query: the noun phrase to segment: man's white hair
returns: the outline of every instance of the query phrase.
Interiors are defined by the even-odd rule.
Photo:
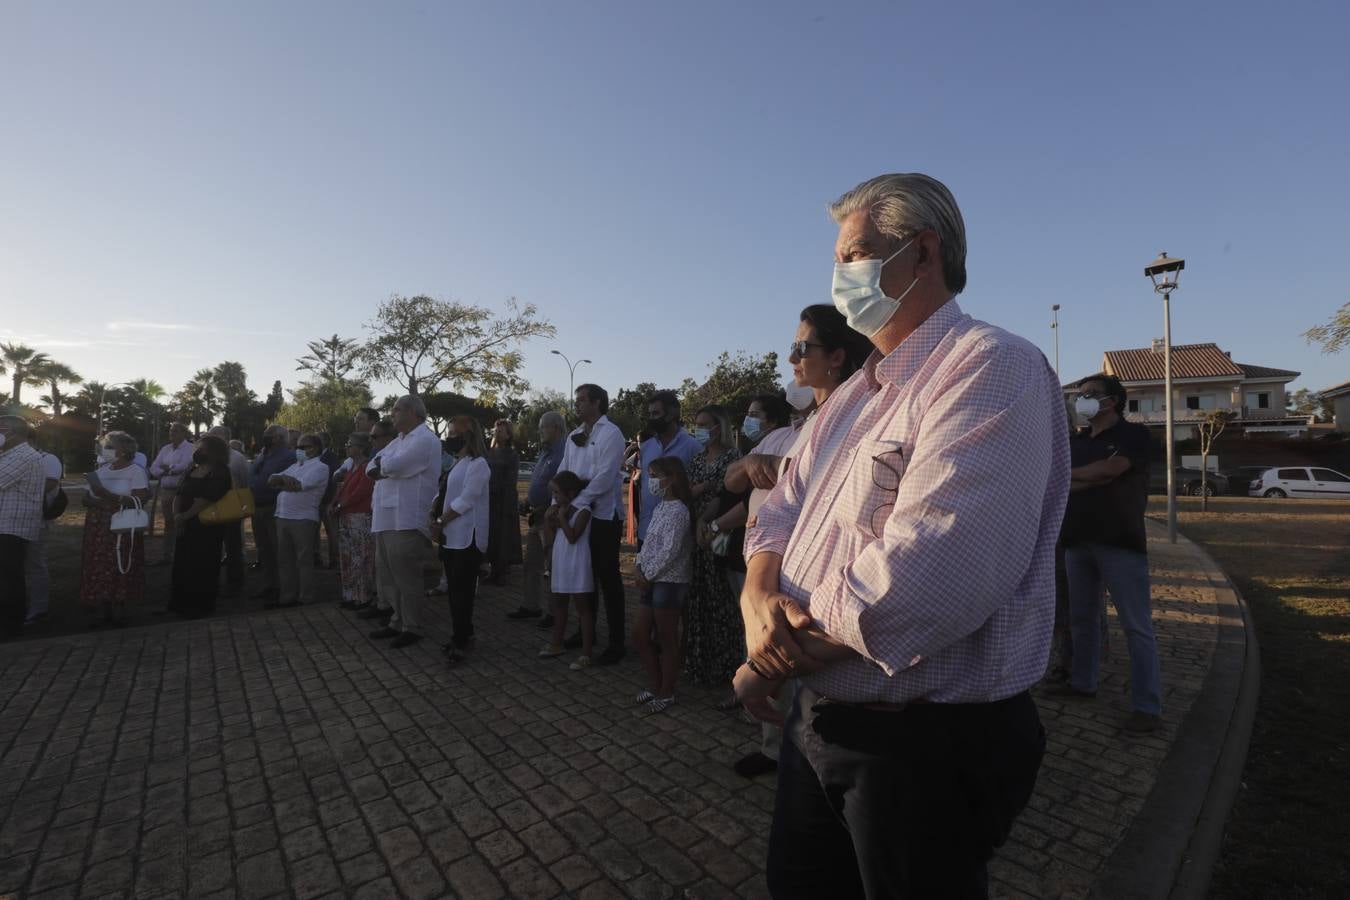
[[[562,415],[556,411],[550,410],[542,414],[539,421],[539,428],[541,432],[545,428],[551,427],[556,429],[561,434],[565,435],[567,430],[565,421]]]
[[[419,419],[424,420],[428,418],[428,412],[425,403],[420,396],[410,395],[406,395],[398,399],[397,404],[403,404],[408,407]]]
[[[918,173],[894,173],[875,177],[856,186],[829,205],[829,212],[836,224],[859,210],[868,210],[873,223],[880,232],[898,243],[926,229],[934,230],[940,239],[943,274],[946,287],[958,295],[966,285],[965,259],[967,250],[964,222],[954,197],[946,186],[932,177]]]

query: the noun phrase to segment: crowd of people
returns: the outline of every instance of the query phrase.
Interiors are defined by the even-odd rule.
[[[1031,687],[1045,676],[1054,633],[1062,696],[1086,700],[1096,693],[1103,586],[1108,587],[1127,630],[1135,711],[1125,729],[1145,733],[1159,722],[1161,686],[1151,621],[1142,503],[1148,462],[1147,438],[1122,418],[1124,388],[1106,375],[1087,380],[1069,417],[1054,372],[1031,343],[964,313],[954,298],[965,287],[965,227],[952,193],[931,177],[882,175],[847,192],[829,208],[838,226],[831,304],[810,305],[799,314],[788,356],[794,377],[786,392],[756,395],[740,423],[720,404],[685,411],[671,391],[649,397],[644,431],[630,440],[607,416],[609,393],[593,383],[575,389],[575,428],[554,411],[538,420],[541,445],[522,503],[512,422],[496,421],[489,440],[476,418],[456,416],[443,439],[431,429],[419,397],[400,397],[387,419],[362,409],[339,457],[328,436],[269,427],[251,464],[218,428],[194,441],[178,426],[148,464],[125,432],[107,433],[87,492],[80,602],[103,624],[117,624],[144,590],[145,542],[113,522],[146,506],[155,481],[165,526],[162,561],[173,569],[167,610],[192,618],[214,610],[223,573],[227,593],[243,589],[242,522],[211,524],[202,515],[233,489],[249,487],[263,605],[286,608],[314,602],[321,527],[340,574],[340,605],[374,628],[369,637],[405,648],[428,636],[427,597],[445,591],[452,625],[443,652],[453,666],[473,651],[477,585],[507,583],[512,565],[522,564],[518,606],[506,615],[543,631],[540,658],[564,657],[575,672],[617,663],[634,646],[648,681],[632,701],[650,715],[670,710],[681,678],[727,688],[725,708],[741,708],[763,723],[761,750],[736,764],[747,778],[777,770],[778,789],[767,863],[774,897],[985,894],[985,866],[1031,793],[1045,743]],[[38,557],[54,481],[21,418],[0,419],[0,627],[11,636],[47,602],[16,597],[26,557]],[[627,623],[620,538],[635,518],[637,614]],[[444,572],[441,585],[427,592],[422,565],[434,545]],[[1069,441],[1073,418],[1088,426]]]

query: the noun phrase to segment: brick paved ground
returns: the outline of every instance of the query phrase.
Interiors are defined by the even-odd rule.
[[[432,640],[401,652],[370,641],[350,616],[328,606],[25,642],[0,648],[0,893],[35,897],[152,896],[673,897],[763,896],[762,863],[773,792],[771,780],[747,781],[730,772],[731,761],[754,749],[757,729],[715,709],[718,692],[686,689],[670,714],[640,719],[628,702],[640,686],[636,661],[574,674],[564,660],[538,661],[539,631],[501,616],[513,603],[505,590],[486,589],[479,603],[479,645],[467,665],[447,671]],[[1117,631],[1098,701],[1065,705],[1040,698],[1051,745],[1034,799],[992,870],[997,896],[1081,896],[1140,806],[1206,671],[1216,630],[1208,584],[1191,576],[1182,550],[1153,544],[1166,695],[1165,728],[1155,736],[1127,739],[1117,728],[1127,709],[1124,644]],[[448,623],[438,602],[437,632]]]

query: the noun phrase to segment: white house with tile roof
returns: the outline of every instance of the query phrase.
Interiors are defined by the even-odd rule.
[[[1318,392],[1320,399],[1331,402],[1333,413],[1333,423],[1338,431],[1350,432],[1350,380]]]
[[[1308,430],[1308,416],[1291,416],[1286,410],[1286,386],[1302,373],[1295,371],[1234,362],[1215,342],[1173,346],[1172,351],[1172,377],[1175,408],[1174,419],[1177,440],[1195,436],[1195,425],[1214,410],[1228,410],[1237,414],[1229,427],[1252,433],[1302,434]],[[1164,382],[1164,356],[1162,342],[1157,340],[1152,347],[1105,351],[1101,371],[1119,378],[1127,391],[1128,404],[1127,419],[1159,428],[1165,428],[1166,400]],[[1085,377],[1064,386],[1066,396],[1074,394]]]

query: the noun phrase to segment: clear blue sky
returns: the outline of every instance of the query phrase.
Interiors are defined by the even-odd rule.
[[[230,358],[244,363],[259,395],[277,378],[292,388],[305,341],[335,333],[354,337],[388,295],[421,293],[499,308],[508,296],[536,304],[558,327],[557,341],[528,344],[526,374],[536,387],[566,388],[567,370],[550,348],[595,360],[578,375],[614,388],[703,376],[720,350],[778,350],[790,341],[802,305],[828,301],[834,231],[824,204],[862,179],[886,171],[925,171],[948,183],[964,210],[970,244],[966,310],[1030,338],[1052,355],[1049,305],[1059,302],[1064,380],[1097,370],[1103,350],[1145,345],[1162,331],[1161,308],[1141,270],[1161,249],[1188,261],[1172,310],[1174,342],[1216,341],[1239,361],[1303,371],[1295,386],[1321,388],[1350,378],[1350,352],[1326,358],[1299,336],[1349,299],[1346,213],[1350,208],[1350,17],[1343,4],[1230,4],[506,3],[7,4],[0,16],[0,305],[0,340],[22,339],[104,382],[152,376],[174,391],[195,369]]]

